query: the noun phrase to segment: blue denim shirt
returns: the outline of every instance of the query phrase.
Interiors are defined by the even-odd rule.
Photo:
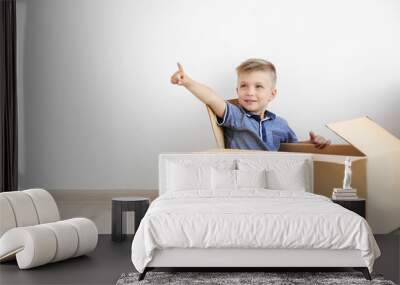
[[[223,119],[217,117],[217,123],[224,128],[225,147],[235,149],[243,149],[262,150],[275,151],[279,150],[280,143],[292,143],[299,142],[294,132],[288,125],[287,121],[271,112],[266,111],[264,119],[260,121],[260,117],[250,113],[241,106],[237,106],[229,102],[226,102],[226,107]]]

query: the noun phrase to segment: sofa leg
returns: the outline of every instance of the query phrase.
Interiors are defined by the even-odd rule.
[[[360,271],[362,272],[366,280],[372,280],[371,276],[367,267],[357,267],[353,269],[356,269],[354,270]]]
[[[138,281],[140,281],[144,279],[147,272],[148,271],[147,267],[146,267],[143,272],[139,274]]]

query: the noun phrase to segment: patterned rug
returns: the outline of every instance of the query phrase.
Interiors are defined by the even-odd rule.
[[[383,279],[382,275],[371,274],[372,281],[366,280],[361,272],[157,272],[151,271],[146,274],[145,280],[138,281],[139,273],[125,273],[121,275],[116,284],[117,285],[155,284],[159,285],[170,284],[174,285],[195,284],[211,284],[215,285],[220,284],[226,285],[241,284],[266,284],[270,285],[319,284],[337,285],[354,284],[363,284],[396,285],[391,281]]]

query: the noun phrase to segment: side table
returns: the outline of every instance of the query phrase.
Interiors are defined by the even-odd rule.
[[[126,234],[122,234],[122,218],[123,212],[130,211],[135,211],[135,232],[137,231],[138,227],[148,208],[150,203],[150,199],[143,197],[117,197],[112,199],[112,241],[121,241],[126,238]]]
[[[357,198],[359,199],[350,200],[346,200],[332,199],[333,202],[338,204],[345,208],[350,210],[365,218],[366,206],[366,200],[362,198]]]

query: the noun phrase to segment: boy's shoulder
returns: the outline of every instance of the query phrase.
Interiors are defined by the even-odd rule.
[[[286,119],[282,117],[275,114],[275,120],[280,123],[287,125],[288,125],[288,123]]]

